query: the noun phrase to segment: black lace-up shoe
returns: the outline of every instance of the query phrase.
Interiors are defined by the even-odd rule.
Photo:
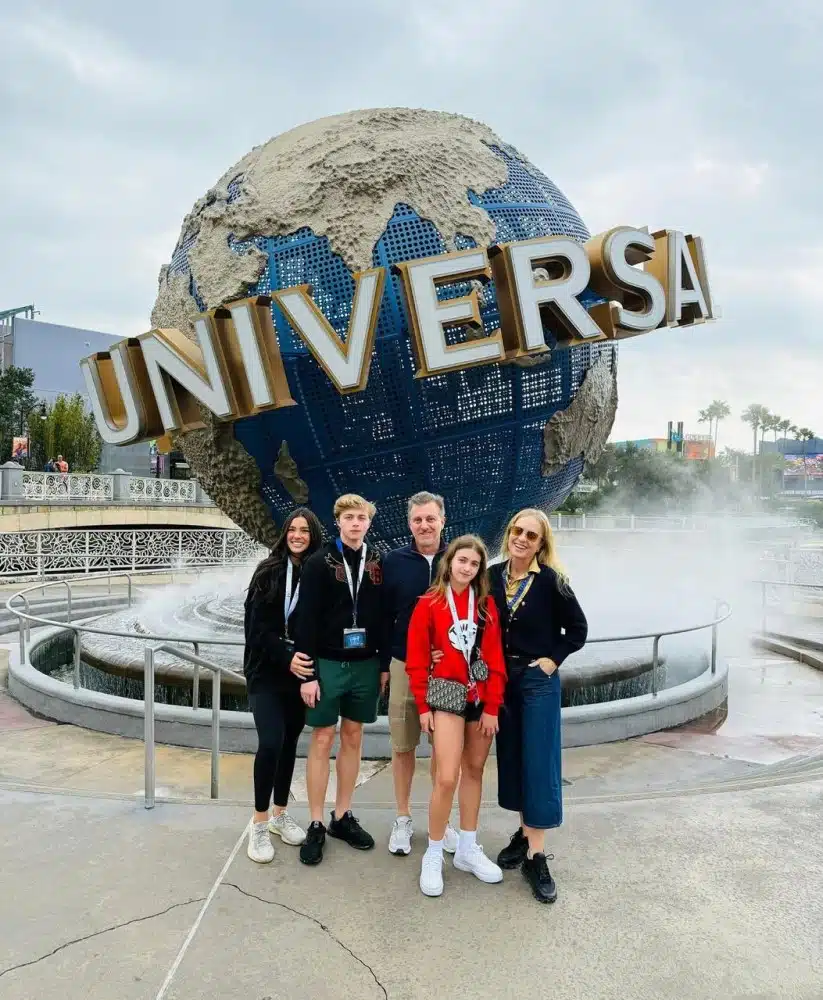
[[[557,898],[557,891],[555,882],[548,868],[546,855],[538,852],[531,859],[525,858],[522,863],[521,870],[524,876],[530,885],[534,896],[540,903],[553,903]],[[553,855],[549,855],[548,859],[553,859]]]
[[[306,838],[300,848],[300,861],[307,865],[318,865],[323,859],[323,848],[325,843],[326,833],[326,828],[320,821],[313,821],[309,826],[307,831]]]
[[[497,858],[497,863],[499,867],[505,870],[511,870],[516,868],[521,865],[527,855],[528,847],[528,842],[523,833],[522,828],[518,828],[516,832],[511,838],[509,845],[501,850]]]
[[[332,810],[328,832],[330,836],[344,841],[354,848],[360,850],[371,850],[375,845],[374,838],[362,828],[350,810],[338,819]]]

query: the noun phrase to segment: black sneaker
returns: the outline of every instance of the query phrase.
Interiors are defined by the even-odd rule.
[[[354,848],[360,850],[371,850],[375,845],[374,838],[362,828],[350,810],[337,820],[333,810],[331,814],[331,819],[328,829],[329,835],[344,841]]]
[[[317,865],[323,860],[323,850],[326,834],[326,829],[322,823],[318,821],[314,821],[310,823],[307,831],[306,838],[300,848],[299,856],[301,862],[307,865]]]
[[[534,896],[540,903],[554,903],[557,898],[557,891],[555,882],[548,868],[546,855],[538,852],[531,859],[525,858],[521,865],[521,871],[531,887]],[[553,860],[553,854],[547,857]]]
[[[511,838],[509,845],[501,850],[497,858],[497,863],[500,868],[507,870],[511,870],[516,868],[521,865],[527,855],[528,847],[528,841],[523,832],[521,827],[516,832]]]

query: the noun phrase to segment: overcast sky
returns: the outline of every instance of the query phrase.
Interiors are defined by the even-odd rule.
[[[484,121],[538,165],[567,193],[593,233],[618,224],[679,228],[704,236],[721,321],[693,329],[658,331],[620,347],[620,403],[614,439],[665,435],[667,419],[684,420],[687,431],[698,432],[697,411],[715,398],[727,399],[734,415],[721,426],[720,445],[750,446],[750,433],[738,418],[746,404],[757,401],[823,435],[823,331],[823,214],[819,164],[823,143],[823,2],[819,0],[696,0],[688,5],[649,0],[590,0],[575,4],[527,0],[413,0],[408,4],[361,0],[359,4],[145,0],[141,6],[82,0],[59,5],[0,2],[3,55],[0,77],[0,309],[34,302],[44,319],[129,336],[146,330],[160,266],[170,258],[183,216],[211,184],[252,146],[304,121],[358,107],[413,106],[459,112]]]

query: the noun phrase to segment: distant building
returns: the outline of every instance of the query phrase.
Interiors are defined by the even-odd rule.
[[[0,371],[11,365],[22,368],[32,368],[35,378],[33,390],[38,397],[50,403],[58,396],[79,393],[87,398],[86,387],[79,365],[81,359],[95,352],[107,350],[122,337],[91,330],[44,322],[17,314],[0,325]],[[100,462],[100,472],[110,472],[120,468],[135,475],[150,475],[150,450],[147,442],[124,447],[103,446]]]
[[[682,457],[687,460],[705,460],[715,457],[715,450],[713,441],[710,435],[684,434],[682,444]],[[669,439],[664,437],[614,442],[615,449],[624,449],[630,445],[640,450],[659,452],[665,452],[669,450],[677,453],[677,440],[673,441],[669,448]]]
[[[763,441],[761,447],[763,454],[781,454],[785,457],[782,472],[782,484],[785,492],[819,496],[823,490],[823,439],[816,438],[805,441],[784,438],[775,442]]]

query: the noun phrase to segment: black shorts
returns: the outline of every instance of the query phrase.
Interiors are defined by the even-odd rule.
[[[461,712],[448,712],[448,714],[455,714],[463,718],[468,722],[477,722],[480,720],[484,707],[482,702],[475,703],[468,700],[464,708]],[[440,708],[435,711],[443,711]]]

